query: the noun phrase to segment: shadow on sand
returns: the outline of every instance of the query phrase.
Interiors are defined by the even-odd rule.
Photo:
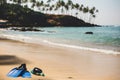
[[[19,64],[27,62],[26,61],[19,58],[15,56],[9,55],[0,55],[0,65],[8,65]]]

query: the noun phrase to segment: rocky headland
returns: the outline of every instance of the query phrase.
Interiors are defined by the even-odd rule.
[[[58,15],[48,14],[44,14],[40,12],[36,12],[28,8],[25,8],[19,5],[13,4],[2,4],[4,5],[0,5],[0,20],[7,20],[7,22],[0,22],[0,27],[51,27],[58,26],[73,27],[84,27],[99,26],[97,25],[88,23],[82,20],[77,18],[78,17],[74,17],[69,15]]]

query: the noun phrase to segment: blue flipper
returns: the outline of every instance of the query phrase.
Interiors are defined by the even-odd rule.
[[[12,76],[12,75],[15,71],[17,68],[13,68],[7,75],[8,77]]]
[[[24,78],[31,78],[31,75],[29,71],[24,71],[21,76]]]
[[[6,75],[9,77],[13,77],[14,78],[19,77],[24,70],[25,69],[14,68]]]
[[[7,75],[8,77],[12,77],[15,78],[21,76],[24,71],[26,71],[26,64],[21,64],[20,66],[12,69]]]

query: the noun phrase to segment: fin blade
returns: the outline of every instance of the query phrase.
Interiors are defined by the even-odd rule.
[[[22,77],[25,78],[31,78],[31,75],[29,71],[26,71],[22,73]]]
[[[21,75],[21,74],[23,70],[24,69],[19,69],[15,68],[11,70],[7,75],[8,77],[12,77],[15,78]]]

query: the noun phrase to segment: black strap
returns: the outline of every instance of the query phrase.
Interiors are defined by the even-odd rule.
[[[17,68],[19,69],[23,69],[27,70],[26,65],[27,64],[22,64]]]

